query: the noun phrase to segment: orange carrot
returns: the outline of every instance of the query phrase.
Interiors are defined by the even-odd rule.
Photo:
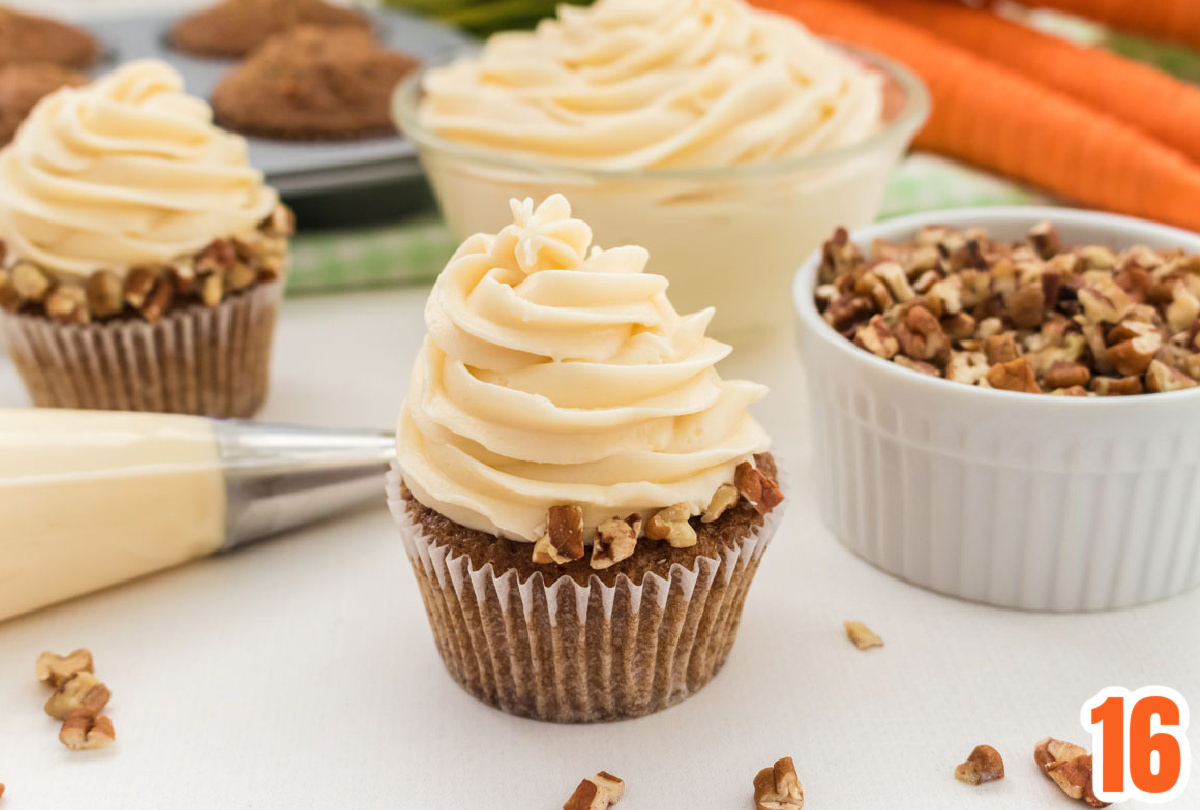
[[[935,107],[928,123],[915,144],[1041,186],[1066,199],[1200,230],[1200,169],[1178,152],[1163,145],[1138,130],[1002,66],[976,56],[918,28],[850,0],[753,0],[757,5],[793,16],[817,33],[853,42],[907,64],[922,76],[931,90]]]
[[[1079,46],[985,11],[941,0],[870,0],[871,6],[928,31],[976,55],[1001,64],[1141,129],[1200,165],[1200,88],[1179,81],[1161,71],[1096,48]],[[1195,8],[1200,16],[1200,1]]]
[[[1195,0],[1017,0],[1022,6],[1052,8],[1103,23],[1117,29],[1142,33],[1154,37],[1175,41],[1185,45],[1200,47],[1200,8]]]

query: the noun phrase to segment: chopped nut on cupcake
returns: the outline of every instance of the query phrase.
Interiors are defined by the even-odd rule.
[[[681,701],[705,685],[723,665],[733,642],[747,588],[778,522],[777,508],[783,499],[768,436],[746,409],[766,393],[755,383],[723,380],[714,368],[731,350],[704,334],[715,310],[680,316],[666,297],[667,279],[646,270],[650,255],[642,247],[593,248],[590,226],[572,216],[568,200],[556,194],[535,208],[532,201],[512,202],[514,222],[495,235],[478,234],[466,240],[439,277],[425,310],[428,335],[415,365],[397,431],[399,476],[390,481],[389,497],[427,605],[437,646],[451,674],[475,697],[512,713],[559,722],[588,722],[646,715]],[[671,644],[643,644],[643,638],[672,639]]]
[[[227,417],[253,415],[265,398],[275,317],[281,296],[291,215],[248,162],[245,140],[213,126],[209,105],[184,93],[180,76],[163,62],[145,61],[130,63],[89,86],[61,89],[40,100],[11,144],[0,151],[0,321],[10,353],[36,405],[109,410],[151,410]]]
[[[876,243],[868,259],[841,230],[825,243],[816,299],[824,320],[863,350],[913,370],[964,384],[1025,393],[1050,393],[1062,396],[1111,396],[1175,391],[1200,386],[1200,256],[1139,246],[1117,252],[1103,245],[1066,246],[1051,222],[1034,225],[1023,242],[1010,243],[992,239],[980,229],[960,230],[943,226],[924,227],[910,243]]]

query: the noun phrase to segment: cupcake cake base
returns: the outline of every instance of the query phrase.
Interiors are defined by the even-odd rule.
[[[584,559],[560,566],[533,564],[530,544],[512,542],[462,527],[417,502],[405,488],[395,468],[388,479],[389,500],[417,578],[439,652],[451,675],[473,696],[508,713],[546,721],[576,723],[610,721],[646,715],[679,703],[703,687],[721,670],[733,644],[749,586],[783,511],[761,516],[743,500],[711,524],[696,524],[698,544],[683,550],[645,540],[635,555],[606,570],[593,570]]]
[[[12,359],[37,407],[163,412],[221,417],[250,417],[258,410],[266,399],[272,340],[284,282],[272,281],[230,296],[213,308],[197,304],[170,312],[155,324],[133,319],[100,323],[63,325],[38,316],[0,313],[0,325]]]

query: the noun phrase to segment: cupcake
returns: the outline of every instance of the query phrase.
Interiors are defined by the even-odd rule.
[[[315,26],[300,26],[270,39],[218,85],[212,100],[218,124],[246,134],[288,140],[342,140],[395,133],[391,112],[391,95],[398,82],[419,64],[415,58],[380,48],[368,30],[355,27],[323,28]]]
[[[170,33],[170,42],[178,50],[195,55],[217,57],[243,57],[274,35],[299,25],[310,24],[322,26],[356,26],[363,29],[369,29],[369,20],[357,11],[318,0],[226,0],[179,20]]]
[[[17,129],[39,100],[53,91],[65,86],[79,86],[87,83],[87,77],[69,68],[49,62],[15,62],[0,65],[0,146],[11,141]]]
[[[271,343],[282,289],[291,216],[257,171],[248,166],[245,140],[214,127],[208,105],[183,93],[181,77],[165,63],[134,62],[89,86],[59,90],[39,102],[10,145],[0,151],[0,321],[10,354],[36,405],[72,408],[163,411],[227,417],[252,415],[265,399]]]
[[[99,54],[99,47],[95,39],[82,29],[54,20],[0,7],[0,64],[19,62],[48,62],[74,68],[86,68],[95,63]]]
[[[389,480],[389,500],[424,599],[436,646],[451,674],[466,690],[488,704],[518,715],[558,722],[594,722],[641,716],[668,707],[693,694],[718,672],[731,649],[748,587],[777,524],[781,494],[766,432],[746,411],[766,390],[750,382],[721,380],[714,367],[731,350],[704,334],[714,309],[681,317],[666,298],[667,279],[645,271],[649,255],[642,247],[593,248],[590,226],[573,217],[566,198],[554,194],[535,210],[532,201],[512,202],[513,223],[494,236],[478,234],[465,241],[438,278],[426,308],[427,337],[417,359],[397,430],[398,459]]]

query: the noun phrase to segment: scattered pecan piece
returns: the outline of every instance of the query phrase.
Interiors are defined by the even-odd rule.
[[[791,757],[785,757],[778,760],[773,766],[760,770],[753,780],[755,810],[802,810],[804,803],[803,788],[797,774]]]
[[[993,388],[1018,392],[1031,393],[1042,393],[1042,388],[1038,383],[1033,365],[1028,357],[1021,357],[1006,363],[999,363],[992,366],[988,372],[986,379]]]
[[[1076,362],[1059,361],[1052,364],[1045,374],[1044,378],[1046,387],[1050,389],[1081,387],[1088,385],[1091,379],[1091,374],[1086,365]]]
[[[690,524],[691,510],[687,503],[679,503],[661,510],[651,517],[647,524],[645,532],[646,537],[653,540],[666,540],[672,548],[684,548],[694,546],[698,542],[695,530]]]
[[[100,318],[112,317],[121,313],[124,305],[124,292],[121,279],[111,270],[100,270],[91,274],[85,283],[85,289],[87,300],[87,304],[93,316]]]
[[[941,377],[942,373],[937,367],[930,363],[924,361],[914,360],[902,355],[898,355],[893,359],[898,365],[928,376],[937,377]]]
[[[983,350],[990,365],[1005,363],[1015,360],[1019,357],[1019,349],[1014,335],[1009,331],[999,334],[986,337],[983,343]]]
[[[641,532],[642,521],[640,515],[634,514],[625,518],[613,517],[600,524],[597,528],[593,544],[590,564],[593,569],[603,570],[632,556],[636,548],[637,540]]]
[[[1088,390],[1082,386],[1073,386],[1065,388],[1060,388],[1052,391],[1052,395],[1063,396],[1079,396],[1084,397],[1089,396]]]
[[[1089,387],[1091,391],[1103,396],[1121,396],[1138,395],[1144,393],[1143,383],[1139,377],[1130,376],[1122,378],[1098,377],[1093,379]]]
[[[577,505],[557,505],[549,508],[547,518],[547,532],[534,546],[534,563],[545,564],[551,562],[562,564],[582,558],[584,554],[582,529],[583,517],[582,508]]]
[[[9,270],[12,287],[23,302],[42,302],[49,293],[51,286],[49,278],[35,265],[26,261],[18,261]]]
[[[81,672],[94,673],[93,657],[89,650],[81,648],[73,651],[67,655],[63,656],[50,652],[43,652],[38,658],[35,665],[35,673],[38,681],[57,689]]]
[[[65,717],[59,736],[60,741],[70,750],[90,750],[106,747],[115,741],[115,731],[111,720],[107,715],[94,713],[82,708],[73,711]]]
[[[81,708],[93,714],[99,713],[108,702],[111,696],[110,690],[102,683],[98,681],[92,673],[87,671],[80,671],[71,678],[62,683],[44,706],[45,713],[57,719],[64,719],[72,712]]]
[[[1032,226],[1028,233],[1028,240],[1035,251],[1042,259],[1049,260],[1062,251],[1062,243],[1058,231],[1050,221],[1044,220]]]
[[[955,768],[955,779],[971,785],[975,785],[998,780],[1004,778],[1005,772],[1002,758],[999,752],[993,747],[989,745],[977,745],[965,761]]]
[[[606,810],[620,801],[624,794],[624,782],[619,778],[605,771],[601,771],[591,778],[582,780],[573,793],[563,806],[563,810]]]
[[[859,650],[866,650],[871,648],[885,646],[882,638],[872,631],[863,623],[859,621],[845,621],[844,626],[847,637]]]
[[[730,508],[736,504],[740,496],[738,490],[734,485],[726,483],[719,486],[701,518],[701,523],[707,524],[715,522]]]
[[[918,304],[909,308],[903,319],[897,327],[895,332],[901,348],[905,355],[914,360],[932,361],[948,357],[950,350],[950,342],[936,317],[924,306]]]
[[[1094,794],[1092,787],[1092,756],[1081,746],[1047,737],[1036,744],[1034,751],[1034,761],[1058,786],[1069,797],[1084,802],[1091,807],[1107,807],[1108,803],[1100,801]]]
[[[776,481],[754,466],[749,462],[743,462],[735,469],[735,479],[734,483],[739,493],[761,514],[768,514],[783,501],[784,497]]]
[[[64,285],[56,288],[45,298],[45,309],[47,317],[64,324],[85,324],[90,322],[90,318],[85,291],[81,287],[70,285]]]
[[[985,355],[981,352],[966,352],[953,352],[946,368],[945,379],[969,385],[975,385],[987,377],[990,368]]]
[[[1177,369],[1171,367],[1159,360],[1155,359],[1149,365],[1145,376],[1147,390],[1154,393],[1163,393],[1197,387],[1197,381]]]

